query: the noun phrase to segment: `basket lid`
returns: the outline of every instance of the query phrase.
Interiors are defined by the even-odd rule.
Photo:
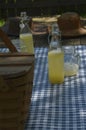
[[[12,54],[9,53],[7,54],[2,55],[4,54],[0,54],[0,75],[10,75],[8,76],[12,75],[10,76],[15,75],[17,75],[24,74],[24,73],[29,71],[33,65],[34,63],[34,55],[30,55],[26,54],[22,53],[24,54],[20,53],[21,54],[17,53],[10,53]]]

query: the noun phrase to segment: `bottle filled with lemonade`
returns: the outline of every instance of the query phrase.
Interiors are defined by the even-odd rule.
[[[34,48],[33,41],[33,37],[28,23],[29,21],[25,12],[23,12],[21,13],[21,17],[20,30],[20,48],[21,52],[27,52],[33,54],[34,54]]]
[[[34,47],[33,47],[33,37],[32,37],[32,34],[28,33],[27,34],[20,34],[20,40],[21,40],[21,44],[20,44],[20,47],[22,52],[28,52],[32,54],[34,54]],[[24,42],[22,43],[22,42]],[[23,45],[22,44],[23,44]]]
[[[64,54],[61,48],[59,36],[60,35],[59,32],[58,28],[56,28],[56,24],[52,26],[52,36],[50,44],[50,48],[48,52],[48,73],[49,81],[54,84],[58,83],[62,83],[64,80]]]
[[[52,83],[62,83],[64,80],[64,55],[62,51],[57,49],[56,50],[52,50],[48,52],[48,69],[49,73],[48,71],[49,78],[49,81]]]

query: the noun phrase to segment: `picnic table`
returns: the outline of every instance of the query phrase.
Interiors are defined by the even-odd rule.
[[[32,95],[31,102],[30,111],[30,115],[28,115],[28,120],[27,118],[26,126],[25,130],[69,130],[85,130],[86,128],[86,45],[76,45],[75,48],[78,53],[79,53],[80,57],[80,64],[78,74],[75,76],[69,77],[65,77],[64,82],[65,83],[59,84],[54,84],[54,85],[49,82],[48,75],[48,59],[47,61],[48,48],[46,48],[40,47],[42,48],[36,47],[35,50],[35,63],[34,78]]]

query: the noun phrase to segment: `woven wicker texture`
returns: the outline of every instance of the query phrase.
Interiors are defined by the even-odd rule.
[[[25,54],[21,54],[21,53],[16,52],[14,53],[1,54],[0,52],[0,130],[24,130],[25,121],[27,117],[27,115],[29,108],[31,98],[33,82],[34,62],[34,55]]]
[[[27,115],[28,110],[30,103],[31,96],[32,90],[33,71],[33,67],[31,67],[28,71],[27,73],[27,71],[17,76],[17,73],[14,77],[13,74],[11,77],[11,73],[8,77],[7,75],[2,77],[1,75],[0,77],[0,129],[3,130],[24,130],[24,125]]]

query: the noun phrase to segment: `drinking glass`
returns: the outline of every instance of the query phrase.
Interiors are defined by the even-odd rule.
[[[64,55],[64,75],[67,76],[72,76],[77,74],[79,69],[79,65],[80,59],[79,54],[77,54],[75,50],[75,46],[65,46],[63,47]]]

